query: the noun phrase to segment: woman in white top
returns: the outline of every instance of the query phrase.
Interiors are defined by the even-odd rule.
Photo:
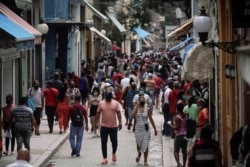
[[[94,136],[97,136],[97,131],[98,127],[96,127],[95,119],[96,115],[96,110],[97,112],[98,105],[102,98],[100,94],[100,91],[98,87],[94,87],[96,88],[93,88],[91,95],[89,95],[88,106],[89,109],[90,107],[90,115],[89,113],[90,121],[92,126],[91,130],[94,132]]]

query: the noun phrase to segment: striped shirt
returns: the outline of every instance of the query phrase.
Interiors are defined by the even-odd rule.
[[[28,107],[25,105],[21,105],[12,110],[12,116],[14,117],[15,123],[15,129],[26,130],[30,130],[32,129],[32,125],[30,116],[34,114],[33,113],[32,109]]]
[[[126,107],[130,108],[133,108],[133,99],[135,95],[139,93],[139,92],[136,88],[136,90],[129,89],[128,92],[128,97],[127,95],[128,99],[127,105],[129,105]]]

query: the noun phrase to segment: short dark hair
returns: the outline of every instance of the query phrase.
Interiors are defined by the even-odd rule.
[[[98,87],[94,87],[91,93],[92,94],[95,92],[93,91],[98,91],[98,95],[100,95],[100,91]]]
[[[176,104],[176,108],[179,112],[183,112],[184,106],[184,104],[182,103],[178,103]]]
[[[27,103],[27,97],[21,97],[19,101],[19,104],[22,105],[26,105]]]

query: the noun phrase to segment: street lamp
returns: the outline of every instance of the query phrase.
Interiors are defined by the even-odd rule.
[[[36,29],[44,35],[48,33],[49,29],[48,25],[47,25],[42,19],[38,25],[37,25]]]
[[[225,66],[225,72],[226,78],[234,79],[235,77],[235,66],[227,64]]]
[[[200,40],[201,41],[203,46],[212,47],[216,47],[225,51],[232,54],[235,53],[236,53],[235,48],[239,43],[240,40],[238,38],[236,41],[230,42],[213,42],[215,41],[210,42],[206,42],[209,30],[210,30],[212,26],[212,22],[211,18],[207,15],[206,11],[203,6],[202,9],[200,11],[200,15],[196,16],[195,17],[193,22],[193,26],[196,31],[199,34]]]

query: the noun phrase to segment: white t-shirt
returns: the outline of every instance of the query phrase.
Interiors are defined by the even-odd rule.
[[[151,105],[152,104],[152,100],[148,94],[144,94],[145,102],[147,105]],[[133,104],[138,102],[139,96],[139,94],[136,94],[133,99]]]
[[[33,86],[32,88],[29,88],[28,91],[29,96],[33,97],[35,105],[35,107],[42,107],[42,102],[41,98],[43,97],[43,92],[41,88],[40,87],[36,90]]]
[[[168,86],[164,92],[164,105],[165,103],[169,104],[168,98],[169,94],[171,91],[171,90]]]
[[[130,78],[126,78],[128,77],[124,78],[121,80],[122,90],[124,91],[125,88],[130,85]]]
[[[27,162],[28,161],[23,160],[17,160],[17,161],[8,165],[7,167],[34,167]]]

